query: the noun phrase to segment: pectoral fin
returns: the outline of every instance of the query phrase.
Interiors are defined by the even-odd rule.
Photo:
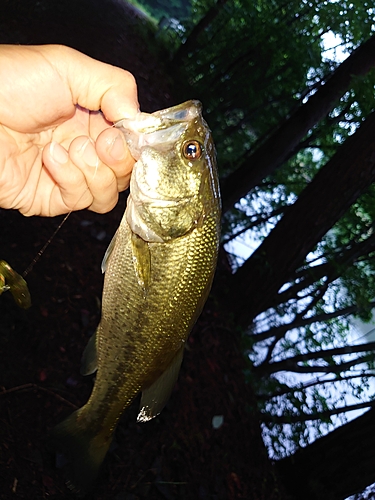
[[[96,372],[98,367],[97,350],[97,336],[96,331],[90,338],[82,356],[80,373],[85,376],[90,375]]]
[[[151,256],[149,248],[148,243],[136,234],[132,232],[132,236],[131,240],[132,244],[133,260],[134,269],[139,285],[143,288],[145,292],[148,290],[150,284],[151,278]]]
[[[184,349],[183,345],[176,354],[168,368],[164,372],[150,387],[143,391],[140,406],[140,410],[137,419],[138,422],[145,422],[155,417],[162,411],[170,396],[178,377],[183,357]]]
[[[102,261],[101,267],[102,273],[105,273],[107,266],[108,260],[114,248],[116,240],[117,235],[117,231],[116,231],[106,251]]]

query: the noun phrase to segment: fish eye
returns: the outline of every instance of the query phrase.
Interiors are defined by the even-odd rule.
[[[194,140],[189,140],[184,143],[182,147],[182,152],[184,157],[189,160],[195,160],[200,158],[202,154],[202,147],[200,143],[198,141]]]

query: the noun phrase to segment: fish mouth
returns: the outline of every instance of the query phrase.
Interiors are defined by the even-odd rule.
[[[165,123],[159,118],[149,115],[147,121],[149,125],[140,129],[138,123],[124,120],[115,124],[123,133],[132,156],[137,160],[139,160],[143,149],[147,147],[160,151],[163,151],[171,147],[182,135],[188,129],[188,123],[186,122],[169,124],[170,123]]]
[[[189,122],[200,117],[202,112],[202,106],[200,102],[196,100],[191,100],[175,106],[149,114],[150,113],[139,112],[135,117],[130,119],[126,118],[120,120],[114,123],[115,127],[120,129],[131,130],[138,133],[149,133],[155,132],[161,129],[165,129],[177,123],[181,124],[181,122]]]

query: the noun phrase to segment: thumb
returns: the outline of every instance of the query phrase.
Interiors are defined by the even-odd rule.
[[[133,118],[139,110],[136,81],[132,74],[127,71],[109,64],[98,61],[71,48],[63,46],[55,46],[51,45],[44,48],[49,52],[49,58],[61,75],[68,83],[74,103],[90,110],[101,110],[108,121],[115,122],[125,117]]]

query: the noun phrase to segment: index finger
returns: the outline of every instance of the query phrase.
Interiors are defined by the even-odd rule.
[[[129,187],[131,173],[135,162],[134,158],[131,155],[123,135],[118,129],[112,128],[107,128],[97,137],[96,144],[96,150],[98,155],[102,162],[112,169],[117,180],[118,191],[123,191]]]
[[[68,84],[72,95],[73,102],[89,110],[102,110],[107,120],[114,122],[126,117],[133,117],[137,114],[139,107],[137,96],[137,86],[134,76],[129,72],[120,68],[96,60],[69,47],[52,45],[47,45],[42,48],[45,54]]]

